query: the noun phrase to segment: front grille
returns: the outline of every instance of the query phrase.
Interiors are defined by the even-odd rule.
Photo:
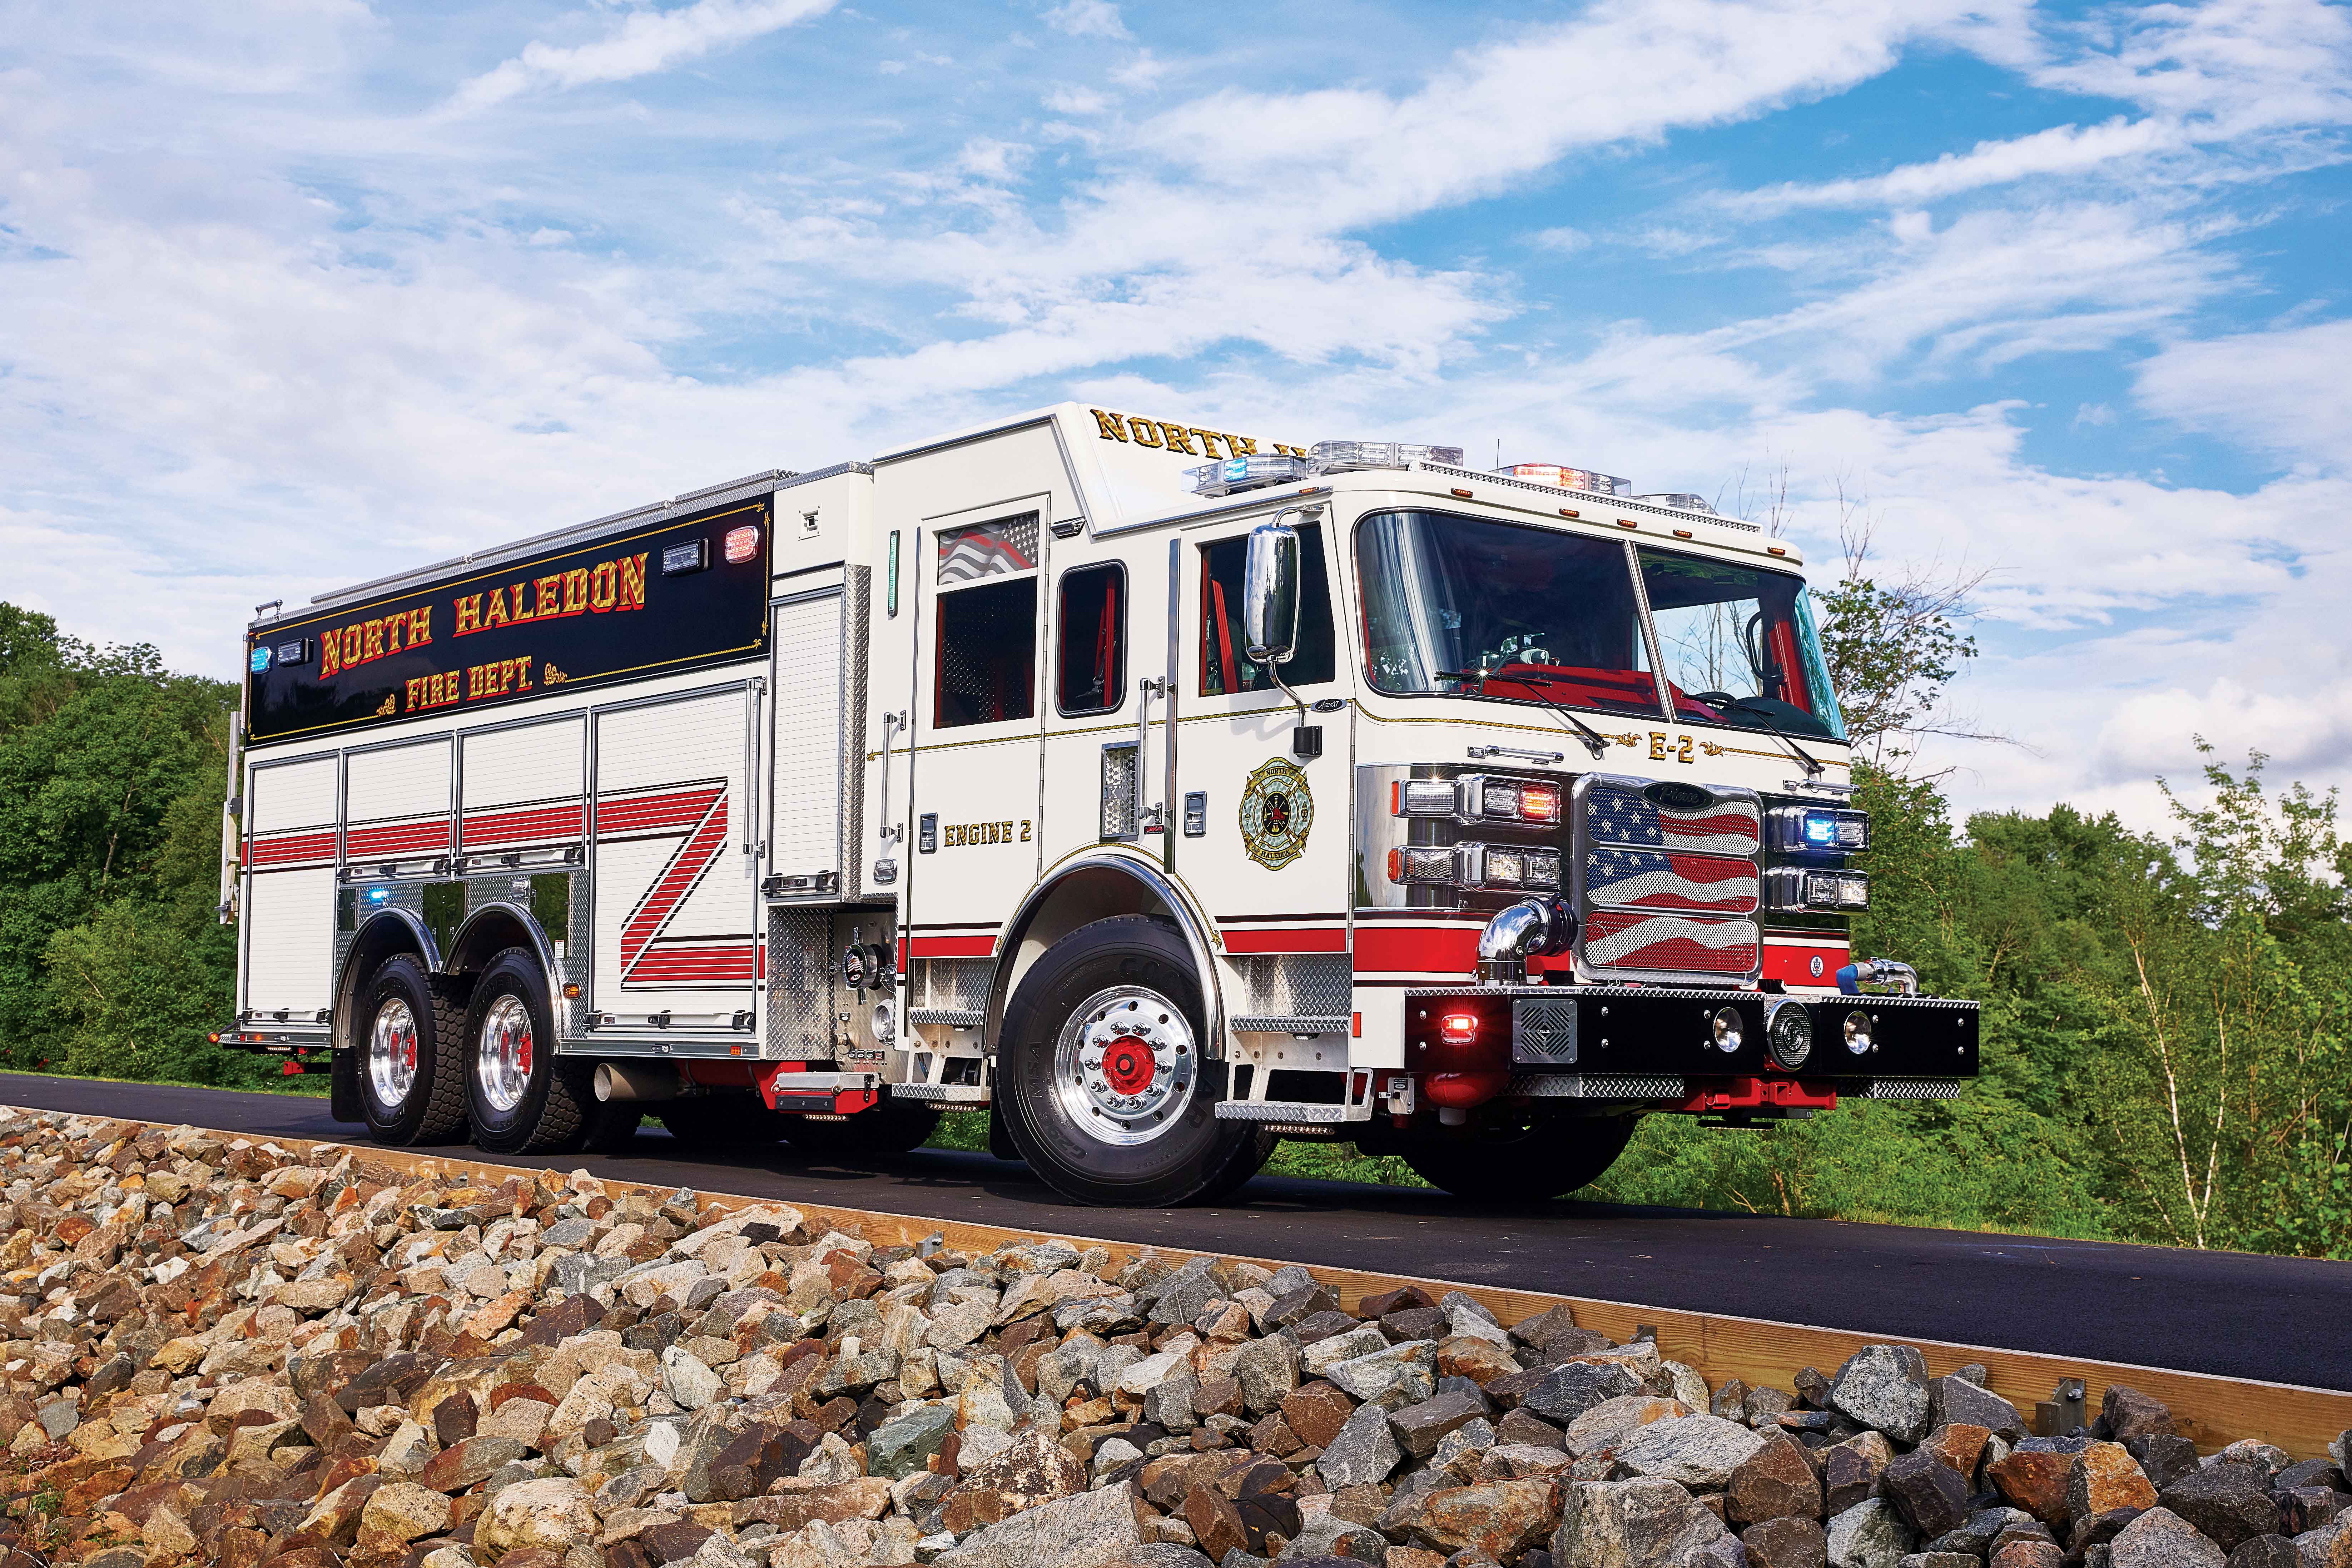
[[[1576,948],[1580,975],[1590,979],[1706,977],[1752,981],[1760,971],[1761,932],[1750,916],[1760,905],[1760,803],[1753,792],[1598,773],[1578,783],[1573,807],[1575,893],[1580,919]]]

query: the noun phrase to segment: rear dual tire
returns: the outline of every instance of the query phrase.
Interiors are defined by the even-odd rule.
[[[359,1108],[373,1141],[393,1147],[454,1142],[470,1123],[473,1143],[487,1152],[513,1154],[615,1149],[635,1134],[641,1114],[636,1107],[598,1102],[593,1093],[593,1064],[558,1055],[544,973],[531,952],[519,947],[499,953],[474,982],[464,1003],[440,993],[416,956],[401,953],[383,963],[370,979],[354,1065]]]

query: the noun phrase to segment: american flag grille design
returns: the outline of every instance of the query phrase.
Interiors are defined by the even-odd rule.
[[[1036,564],[1039,524],[1036,513],[941,533],[939,537],[939,583],[950,584],[1028,570]]]
[[[1612,784],[1597,784],[1589,789],[1584,805],[1584,826],[1591,841],[1744,856],[1752,854],[1759,841],[1759,813],[1754,801],[1727,798],[1694,810],[1663,806],[1649,800],[1637,790]]]
[[[1759,906],[1759,879],[1754,862],[1644,849],[1601,847],[1591,850],[1587,861],[1586,893],[1592,905],[1738,915],[1754,912]]]
[[[1654,975],[1749,976],[1759,967],[1761,935],[1750,915],[1760,907],[1760,876],[1754,856],[1760,841],[1760,814],[1756,801],[1734,795],[1687,807],[1662,805],[1647,797],[1643,783],[1594,780],[1585,789],[1578,819],[1585,916],[1578,945],[1588,969]]]
[[[1582,939],[1588,962],[1596,967],[1650,972],[1744,976],[1757,970],[1759,960],[1759,933],[1753,921],[1697,919],[1685,916],[1647,914],[1633,910],[1602,910],[1592,912],[1585,921]]]

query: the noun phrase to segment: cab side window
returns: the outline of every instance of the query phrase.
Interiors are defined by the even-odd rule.
[[[944,532],[938,536],[936,652],[933,724],[938,729],[1029,719],[1035,711],[1038,586],[1036,572],[1037,522],[1034,513],[1015,519]]]
[[[1125,572],[1122,565],[1111,563],[1072,570],[1061,575],[1057,595],[1057,707],[1064,716],[1105,712],[1120,707],[1124,697]]]
[[[1202,546],[1201,695],[1221,695],[1276,689],[1269,668],[1248,660],[1243,618],[1243,584],[1248,541],[1244,535]],[[1319,522],[1298,527],[1301,563],[1299,647],[1283,669],[1284,679],[1294,687],[1331,680],[1336,671],[1332,610]]]

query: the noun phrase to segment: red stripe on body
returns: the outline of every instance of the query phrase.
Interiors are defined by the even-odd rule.
[[[553,838],[575,838],[581,835],[583,806],[576,803],[557,805],[478,813],[467,816],[462,823],[462,846],[470,849]]]
[[[347,858],[354,858],[446,851],[448,844],[448,827],[446,819],[426,823],[348,828],[345,838]]]
[[[903,957],[918,959],[973,958],[992,956],[995,949],[994,936],[951,936],[909,937],[899,944]]]
[[[335,853],[335,833],[329,829],[313,832],[258,837],[248,840],[247,865],[255,867],[317,859],[331,859]]]
[[[1346,928],[1236,929],[1227,927],[1222,932],[1225,952],[1236,955],[1286,953],[1337,953],[1348,951]]]

